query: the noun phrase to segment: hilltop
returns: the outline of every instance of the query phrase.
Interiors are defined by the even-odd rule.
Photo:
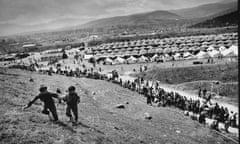
[[[157,24],[164,21],[165,20],[175,20],[182,19],[182,17],[176,14],[166,11],[162,11],[158,10],[160,11],[156,11],[145,13],[137,14],[125,16],[121,16],[108,18],[101,19],[89,22],[85,24],[80,26],[81,27],[104,27],[122,25],[133,25],[152,24]]]
[[[171,12],[176,13],[180,16],[181,16],[188,19],[197,18],[205,18],[213,16],[221,13],[225,11],[233,10],[237,10],[238,9],[237,5],[237,1],[228,1],[224,2],[212,3],[199,6],[191,8],[182,9],[176,10],[171,10]]]
[[[204,28],[221,27],[232,26],[236,26],[238,25],[239,11],[238,9],[237,11],[231,12],[227,14],[213,18],[190,26],[190,28]]]

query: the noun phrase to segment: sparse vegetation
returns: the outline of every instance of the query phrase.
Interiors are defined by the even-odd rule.
[[[196,81],[203,80],[215,80],[223,82],[233,82],[238,81],[238,63],[234,62],[233,63],[229,63],[216,65],[206,66],[189,67],[173,68],[168,68],[164,69],[158,68],[151,70],[151,71],[139,74],[139,76],[142,76],[147,79],[154,79],[170,84],[180,84],[180,83]]]
[[[0,119],[1,138],[0,143],[17,143],[21,144],[30,143],[100,143],[108,144],[113,143],[187,143],[198,144],[199,142],[206,143],[215,143],[219,142],[224,144],[231,143],[230,141],[198,123],[183,115],[178,109],[168,108],[161,108],[151,107],[145,104],[145,98],[133,92],[108,82],[98,80],[70,78],[56,75],[50,76],[34,73],[30,73],[35,82],[28,82],[29,72],[11,69],[0,74],[0,90],[4,93],[0,98],[0,113],[2,116]],[[65,107],[61,105],[56,105],[61,122],[57,123],[49,122],[47,116],[41,114],[41,106],[39,102],[24,112],[21,107],[31,99],[33,95],[38,94],[38,88],[41,83],[46,83],[50,91],[54,92],[58,87],[62,90],[66,89],[69,85],[76,85],[77,91],[81,97],[81,102],[79,105],[79,116],[80,125],[71,127],[65,115]],[[124,110],[114,108],[117,104],[127,102],[129,103]],[[151,121],[147,121],[142,117],[147,110],[153,118]],[[96,92],[96,95],[92,95],[92,92]],[[181,133],[176,133],[176,130]]]
[[[217,17],[212,19],[207,20],[203,22],[195,24],[189,27],[192,28],[208,28],[219,27],[236,26],[238,25],[239,11],[235,11],[230,13],[229,13],[222,16]]]

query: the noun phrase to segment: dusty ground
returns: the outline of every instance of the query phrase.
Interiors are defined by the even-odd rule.
[[[114,69],[118,70],[119,72],[123,74],[125,72],[129,71],[133,71],[134,68],[138,73],[141,65],[143,66],[144,65],[148,67],[148,69],[165,68],[173,68],[190,67],[194,67],[207,66],[211,66],[219,64],[223,64],[235,62],[237,61],[236,58],[231,59],[229,58],[219,59],[215,58],[214,60],[214,64],[209,64],[207,63],[207,59],[187,60],[174,61],[169,61],[162,63],[151,62],[149,63],[143,63],[127,64],[109,65],[97,65],[97,68],[101,67],[102,68],[104,72],[109,72],[113,70]],[[194,60],[195,61],[201,61],[204,63],[201,65],[193,65]],[[88,65],[90,64],[87,62],[85,62],[85,65],[90,66],[92,66],[92,64]],[[174,64],[173,66],[171,65]]]
[[[239,103],[238,102],[239,97],[238,82],[230,82],[222,83],[224,82],[219,82],[219,84],[216,84],[216,81],[214,81],[208,80],[210,81],[205,80],[202,81],[196,81],[183,83],[175,85],[171,85],[172,87],[172,88],[180,90],[186,91],[195,95],[198,95],[199,87],[205,88],[210,91],[212,90],[212,92],[218,95],[212,98],[235,106],[238,107]]]
[[[2,69],[0,72],[0,90],[1,94],[0,101],[0,113],[2,117],[0,117],[0,143],[4,144],[9,143],[25,144],[28,143],[63,143],[67,144],[90,143],[102,144],[109,143],[147,143],[145,144],[154,143],[158,144],[161,143],[197,144],[216,143],[216,144],[233,143],[215,132],[184,116],[182,112],[174,108],[162,108],[152,107],[145,104],[145,100],[142,96],[111,83],[99,80],[94,80],[83,78],[79,79],[75,78],[70,78],[56,75],[50,76],[18,70],[7,70],[5,73]],[[72,127],[65,115],[65,105],[57,104],[58,112],[61,122],[57,124],[49,121],[47,116],[41,114],[42,105],[39,101],[30,108],[24,111],[21,108],[38,93],[38,89],[41,84],[45,84],[49,87],[49,91],[55,92],[58,87],[64,92],[71,84],[77,86],[77,91],[81,97],[81,102],[79,105],[79,125]],[[144,112],[150,113],[153,118],[152,120],[144,120]],[[125,104],[125,109],[118,109],[114,107],[120,103]],[[34,82],[29,82],[30,75],[34,80]]]
[[[238,90],[238,63],[236,62],[220,63],[220,61],[216,63],[211,65],[196,66],[186,65],[182,65],[182,67],[166,68],[163,67],[153,68],[148,71],[143,73],[137,74],[138,76],[142,76],[146,79],[158,80],[162,83],[168,85],[173,88],[186,91],[190,93],[198,94],[199,88],[200,86],[203,90],[205,87],[208,91],[220,96],[221,97],[216,98],[227,103],[234,104],[232,105],[238,106],[239,91]]]

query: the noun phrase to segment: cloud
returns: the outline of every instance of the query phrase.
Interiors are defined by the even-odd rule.
[[[132,14],[142,12],[157,10],[177,9],[195,6],[206,3],[218,2],[222,0],[159,0],[0,0],[0,24],[30,25],[44,24],[59,21],[66,19],[75,19],[75,22],[79,23],[83,23],[91,20],[99,18],[115,16]]]

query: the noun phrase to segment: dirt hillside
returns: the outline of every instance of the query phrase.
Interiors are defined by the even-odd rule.
[[[88,143],[92,144],[133,143],[144,143],[148,144],[153,143],[160,144],[158,143],[193,144],[211,144],[228,144],[232,142],[194,121],[189,118],[184,116],[182,112],[174,108],[159,108],[146,105],[144,97],[136,93],[123,88],[119,86],[105,81],[82,78],[72,78],[56,75],[50,76],[18,70],[0,70],[0,90],[1,94],[0,101],[0,143],[4,144],[8,143],[27,144],[25,143],[64,144],[84,144]],[[65,105],[56,103],[59,117],[61,122],[55,123],[49,121],[47,116],[41,114],[42,107],[42,103],[38,101],[28,109],[23,112],[22,107],[30,101],[34,96],[38,94],[38,89],[41,84],[47,85],[50,92],[55,92],[58,87],[64,92],[71,85],[75,85],[82,101],[79,105],[79,125],[72,127],[65,115]],[[148,112],[153,118],[149,120],[144,119],[144,112]],[[122,109],[116,108],[116,104],[122,104],[126,107]],[[34,81],[30,83],[29,78],[32,77]]]

